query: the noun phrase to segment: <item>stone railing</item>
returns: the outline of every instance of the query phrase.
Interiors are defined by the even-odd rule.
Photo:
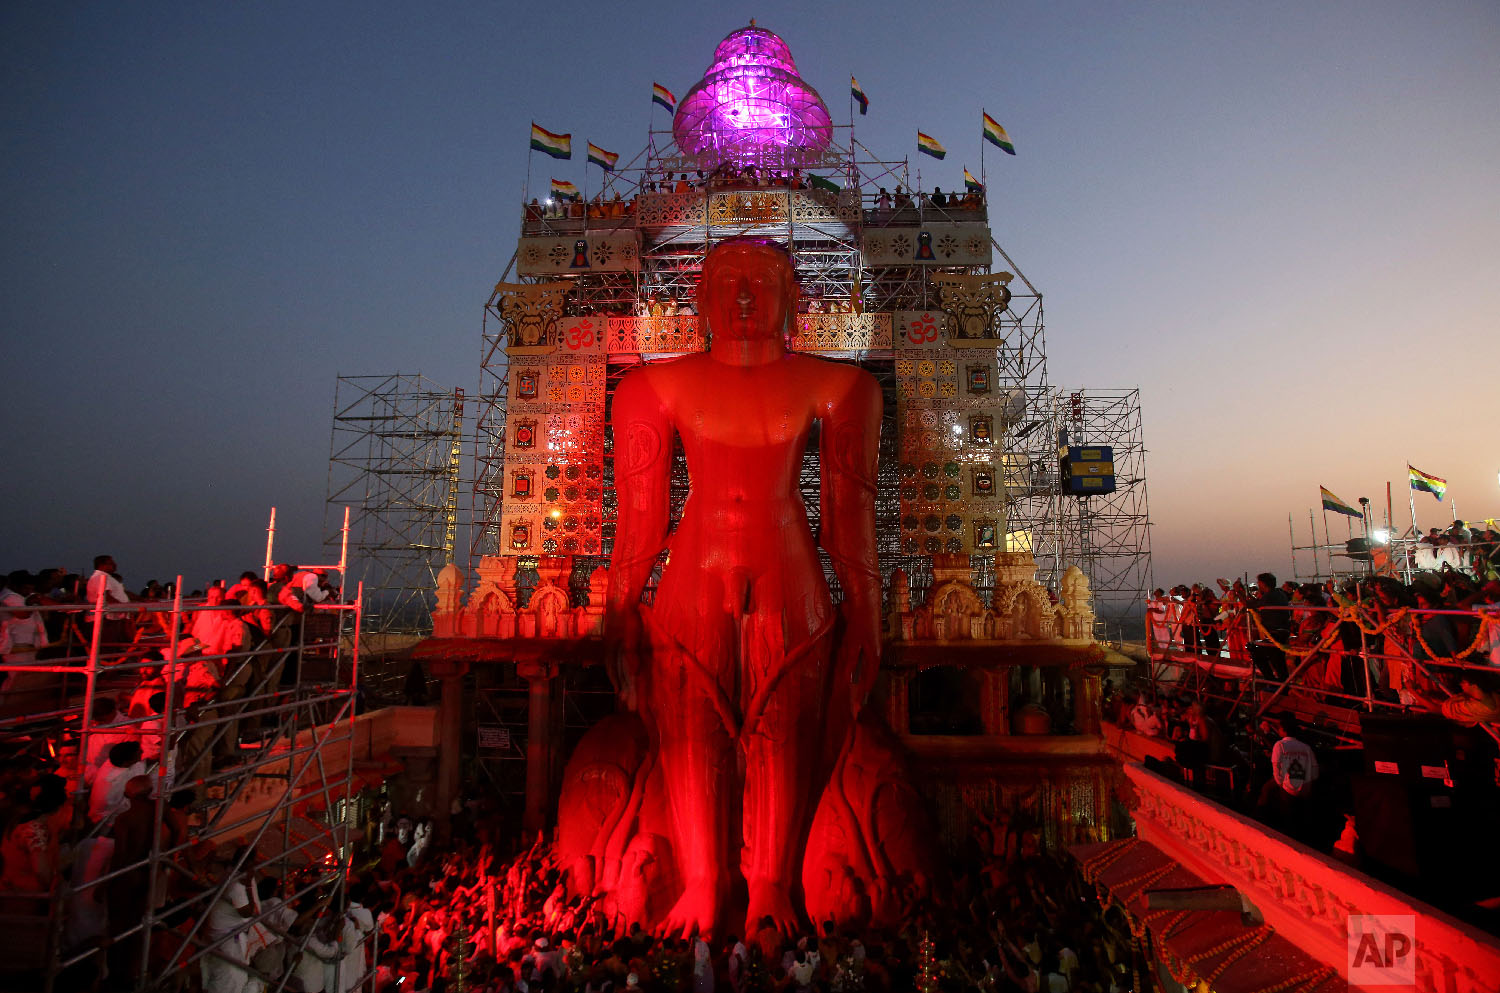
[[[1349,917],[1357,915],[1415,916],[1417,990],[1421,993],[1492,993],[1500,973],[1500,941],[1247,818],[1241,816],[1136,764],[1124,767],[1140,802],[1134,814],[1138,835],[1208,881],[1232,885],[1259,910],[1272,928],[1344,976],[1347,965]]]

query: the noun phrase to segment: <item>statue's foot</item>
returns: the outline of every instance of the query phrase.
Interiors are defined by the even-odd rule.
[[[752,880],[749,884],[749,901],[745,926],[746,934],[754,934],[760,929],[764,918],[770,917],[776,930],[788,938],[795,937],[799,930],[799,916],[792,902],[788,888],[780,883],[768,880]]]
[[[714,933],[720,909],[719,883],[715,881],[688,882],[682,894],[656,930],[659,936],[689,938],[695,929],[706,939]]]

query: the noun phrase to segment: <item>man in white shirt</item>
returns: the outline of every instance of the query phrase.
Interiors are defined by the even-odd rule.
[[[239,930],[248,918],[256,917],[247,882],[248,874],[236,873],[211,908],[204,936],[210,945],[218,941],[217,947],[203,957],[202,980],[206,993],[242,993],[250,976],[244,967],[248,962],[248,938],[246,930]],[[236,859],[231,855],[220,855],[217,870],[226,873],[232,870]]]
[[[1318,777],[1319,771],[1315,753],[1311,747],[1297,738],[1298,728],[1293,718],[1285,717],[1281,720],[1282,737],[1273,748],[1271,758],[1274,782],[1285,792],[1295,798],[1305,794]]]
[[[131,740],[116,744],[110,749],[108,762],[101,766],[90,785],[89,814],[91,822],[96,823],[113,820],[114,816],[129,805],[125,798],[125,786],[134,776],[147,774],[145,764],[141,760],[141,748],[138,741]]]
[[[118,726],[121,720],[115,700],[109,697],[100,697],[94,701],[91,713],[91,727],[87,736],[87,748],[81,782],[88,783],[92,782],[99,770],[108,760],[109,753],[113,746],[124,741],[136,739],[137,735],[132,728]]]
[[[1297,737],[1299,729],[1295,717],[1285,716],[1280,719],[1281,739],[1274,745],[1271,754],[1272,778],[1263,788],[1257,804],[1257,815],[1275,827],[1296,837],[1302,833],[1305,807],[1309,797],[1312,784],[1318,779],[1319,771],[1316,755],[1311,747]]]
[[[101,555],[94,558],[94,570],[87,582],[86,591],[86,598],[89,605],[97,604],[101,588],[104,592],[106,606],[112,603],[129,603],[130,599],[121,582],[114,574],[117,570],[116,563],[110,555]],[[128,619],[130,613],[123,611],[107,611],[105,617],[109,620],[121,620]]]

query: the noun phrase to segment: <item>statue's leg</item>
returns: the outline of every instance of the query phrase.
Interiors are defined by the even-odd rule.
[[[798,928],[798,913],[791,893],[801,874],[803,852],[815,804],[825,787],[828,773],[823,758],[826,709],[832,704],[827,683],[831,637],[829,625],[793,647],[783,644],[782,615],[755,614],[744,619],[743,668],[747,675],[746,696],[749,701],[741,744],[745,765],[742,868],[750,895],[745,930],[752,933],[768,915],[777,928],[790,935]]]
[[[702,934],[714,933],[728,893],[728,817],[737,773],[731,727],[727,727],[723,703],[728,697],[722,684],[732,661],[729,642],[733,635],[732,621],[703,602],[697,618],[682,622],[682,613],[657,610],[651,624],[652,654],[648,698],[674,829],[674,855],[682,875],[683,893],[661,924],[663,932],[687,936],[695,926]]]

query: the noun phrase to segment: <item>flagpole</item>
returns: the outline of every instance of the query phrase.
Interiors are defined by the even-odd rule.
[[[984,136],[984,119],[986,112],[982,106],[981,137],[981,184],[984,189],[981,192],[982,200],[987,200],[987,176],[985,166],[985,150],[984,146],[987,142]]]
[[[1409,505],[1411,514],[1412,528],[1412,536],[1414,540],[1419,535],[1417,524],[1417,520],[1415,510],[1414,488],[1410,486],[1410,472],[1411,468],[1408,462],[1408,483]]]
[[[525,184],[523,186],[523,206],[529,203],[529,185],[531,177],[533,150],[530,145],[530,137],[528,137],[528,142],[527,171]]]
[[[1328,559],[1330,570],[1330,579],[1333,579],[1334,568],[1332,562],[1332,544],[1326,506],[1322,513],[1325,529],[1325,550]]]
[[[1314,562],[1315,574],[1314,579],[1321,578],[1321,565],[1318,556],[1318,550],[1314,512],[1310,507],[1309,512],[1310,544],[1314,555]]]

